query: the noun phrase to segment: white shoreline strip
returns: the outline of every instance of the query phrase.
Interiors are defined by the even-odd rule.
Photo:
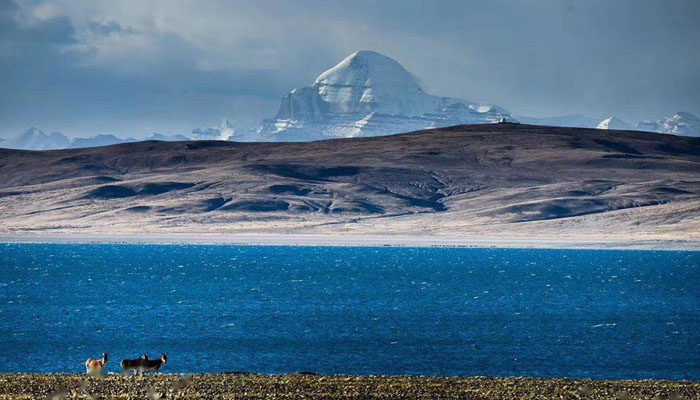
[[[124,244],[163,244],[216,245],[285,246],[396,247],[448,247],[473,248],[562,249],[679,250],[700,251],[700,241],[684,240],[655,240],[621,241],[557,238],[457,237],[392,235],[378,235],[346,236],[340,235],[242,234],[173,234],[0,234],[0,243]]]

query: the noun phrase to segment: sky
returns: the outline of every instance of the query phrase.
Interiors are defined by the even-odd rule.
[[[59,131],[71,137],[104,134],[140,138],[155,132],[167,134],[187,133],[196,127],[217,125],[227,118],[242,132],[254,127],[262,118],[275,116],[282,96],[293,88],[311,84],[318,75],[356,50],[373,50],[392,57],[417,76],[426,92],[500,105],[515,114],[540,117],[579,113],[602,119],[613,115],[633,124],[642,119],[656,119],[683,110],[700,116],[700,0],[505,0],[473,1],[362,0],[346,1],[321,0],[246,1],[218,0],[62,0],[50,1],[0,0],[0,137],[14,137],[33,125],[47,132]]]

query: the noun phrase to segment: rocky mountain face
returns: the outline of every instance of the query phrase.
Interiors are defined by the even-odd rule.
[[[321,74],[312,85],[292,90],[283,99],[275,117],[264,121],[257,131],[263,140],[282,141],[306,141],[333,138],[363,137],[383,135],[461,124],[495,123],[502,120],[515,121],[505,109],[491,105],[482,105],[466,100],[436,96],[425,93],[418,83],[416,78],[393,59],[372,51],[359,51],[350,55],[334,67]]]
[[[654,122],[646,120],[636,124],[636,128],[640,130],[671,134],[686,136],[700,137],[700,118],[688,112],[679,112],[672,116],[673,117],[662,118]]]

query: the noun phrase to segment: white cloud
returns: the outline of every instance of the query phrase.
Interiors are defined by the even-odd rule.
[[[46,2],[48,3],[42,3],[36,6],[31,9],[32,16],[40,20],[46,20],[58,17],[62,15],[60,11],[54,4]]]

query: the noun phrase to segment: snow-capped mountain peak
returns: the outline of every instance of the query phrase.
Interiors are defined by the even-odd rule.
[[[322,73],[316,80],[312,86],[316,88],[320,97],[329,107],[329,111],[339,113],[376,112],[394,115],[413,115],[420,114],[426,106],[437,106],[437,100],[425,95],[416,78],[393,59],[372,51],[359,51],[352,54],[330,69]]]
[[[662,133],[690,136],[700,137],[700,118],[688,112],[678,112],[671,117],[662,118],[654,122],[647,120],[639,122],[636,126],[638,129]]]
[[[602,121],[597,125],[597,129],[623,130],[627,130],[632,129],[632,126],[616,117],[612,116]]]
[[[138,141],[132,138],[123,138],[110,134],[101,134],[89,137],[77,137],[70,139],[64,135],[58,132],[54,132],[48,135],[36,127],[31,127],[20,135],[12,139],[6,140],[0,139],[0,147],[16,149],[31,150],[47,150],[71,148],[80,148],[104,146]],[[236,130],[228,120],[224,120],[218,127],[206,127],[193,129],[191,134],[185,135],[172,135],[172,136],[155,133],[149,136],[144,140],[175,141],[200,140],[231,140],[236,134]]]
[[[389,57],[373,51],[366,50],[363,50],[352,53],[336,65],[319,75],[315,82],[318,84],[338,84],[349,85],[364,84],[368,80],[374,77],[387,82],[393,80],[402,84],[411,85],[418,89],[417,79],[400,65],[397,61]]]
[[[257,130],[263,139],[274,140],[303,141],[342,137],[376,136],[458,124],[494,123],[504,119],[514,121],[513,117],[505,110],[497,106],[477,104],[466,100],[435,96],[425,93],[414,76],[396,61],[389,57],[372,51],[358,51],[343,59],[340,63],[319,75],[312,85],[292,90],[282,100],[278,113],[274,118],[266,119]]]
[[[66,148],[70,145],[70,140],[62,134],[58,132],[54,132],[47,136],[44,132],[37,128],[32,126],[22,134],[15,138],[3,142],[3,147],[30,150],[42,150]]]

